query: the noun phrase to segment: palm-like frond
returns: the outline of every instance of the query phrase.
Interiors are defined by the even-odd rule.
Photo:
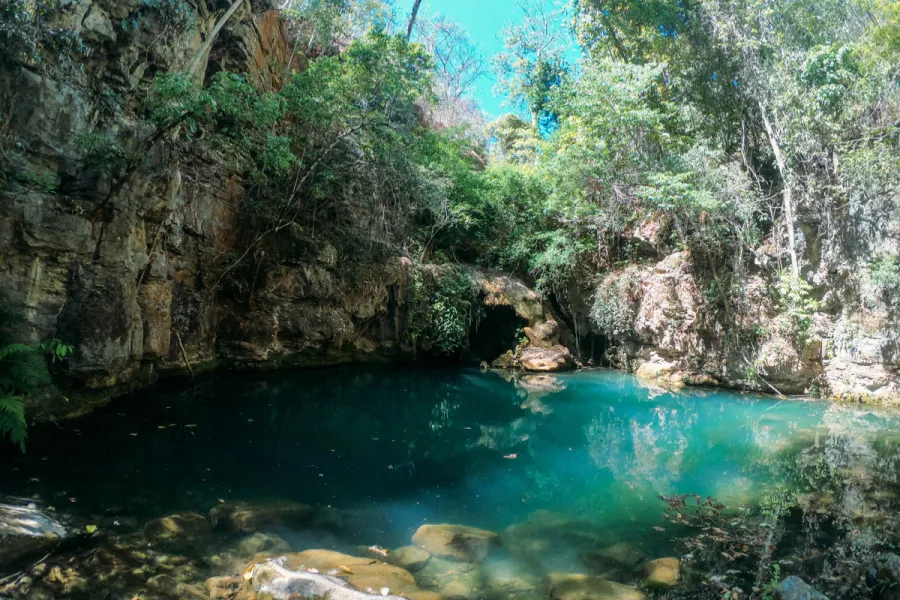
[[[24,406],[20,397],[4,394],[0,394],[0,437],[8,437],[11,442],[18,445],[23,453],[25,450],[25,442],[27,438],[27,425]]]

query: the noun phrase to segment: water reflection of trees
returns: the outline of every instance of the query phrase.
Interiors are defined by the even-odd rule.
[[[584,429],[589,455],[596,469],[608,471],[616,481],[632,489],[650,488],[657,494],[667,493],[681,479],[685,463],[685,455],[690,445],[690,434],[696,422],[696,414],[692,414],[683,406],[675,407],[663,405],[655,407],[649,411],[627,417],[620,417],[613,406],[594,417]]]

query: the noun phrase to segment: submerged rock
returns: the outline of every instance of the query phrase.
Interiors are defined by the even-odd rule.
[[[212,532],[209,522],[205,516],[199,513],[191,512],[178,513],[159,518],[149,522],[144,527],[144,534],[151,542],[167,541],[183,541],[193,543],[206,540]]]
[[[415,572],[420,570],[426,566],[431,558],[431,554],[425,549],[414,546],[405,546],[392,551],[388,555],[387,559],[390,563],[407,570],[411,572]]]
[[[371,593],[355,589],[337,577],[302,571],[294,571],[282,566],[281,561],[270,561],[253,567],[251,573],[252,584],[258,593],[258,600],[284,600],[328,598],[330,600],[401,600],[400,596],[390,594],[391,589],[386,593],[380,589],[373,589]]]
[[[24,560],[50,551],[72,535],[61,523],[49,516],[33,505],[19,506],[0,504],[0,571],[6,570]]]
[[[638,575],[642,581],[648,588],[655,589],[663,589],[677,586],[680,576],[680,562],[678,558],[672,557],[666,557],[645,562],[638,570]]]
[[[179,600],[207,600],[210,598],[203,591],[196,587],[188,584],[179,582],[167,575],[158,575],[147,580],[147,586],[151,589],[164,596]]]
[[[242,539],[237,545],[236,549],[239,555],[250,557],[260,553],[279,554],[286,553],[291,551],[291,547],[284,539],[277,535],[257,532]]]
[[[616,571],[622,569],[632,569],[644,559],[645,555],[638,547],[629,542],[620,542],[604,548],[588,551],[582,554],[582,559],[586,566],[598,572]]]
[[[646,596],[641,592],[630,586],[610,581],[604,578],[578,574],[551,573],[550,578],[550,599],[555,600],[646,600]]]
[[[434,525],[423,525],[417,530],[412,539],[413,543],[426,550],[431,554],[466,562],[482,562],[492,550],[500,545],[500,536],[494,532],[460,525],[446,524],[436,524]]]
[[[219,504],[209,511],[209,519],[213,527],[241,533],[254,533],[268,527],[283,526],[299,526],[309,523],[313,517],[313,510],[309,505],[288,501],[276,501],[272,502],[246,503],[231,504],[227,503]]]
[[[315,569],[322,573],[328,573],[360,590],[372,589],[377,591],[387,587],[392,593],[408,595],[420,591],[415,579],[409,571],[374,558],[353,556],[329,550],[315,549],[284,556],[282,565],[286,568],[297,570],[302,568]]]
[[[828,600],[828,597],[818,591],[808,584],[802,579],[796,576],[792,576],[785,579],[779,584],[775,590],[775,596],[776,600]]]

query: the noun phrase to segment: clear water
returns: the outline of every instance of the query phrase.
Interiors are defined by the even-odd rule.
[[[728,507],[757,506],[791,492],[795,496],[820,489],[822,468],[841,492],[842,510],[854,511],[894,501],[900,451],[900,415],[869,409],[700,389],[671,393],[643,385],[630,375],[603,370],[508,382],[497,373],[466,369],[345,368],[286,373],[218,374],[191,384],[172,384],[116,402],[82,419],[34,427],[25,458],[9,454],[0,463],[0,490],[7,495],[40,497],[47,503],[97,519],[129,517],[138,522],[175,511],[207,511],[218,502],[280,498],[336,509],[343,517],[338,538],[348,544],[405,545],[421,523],[451,522],[500,531],[544,509],[596,526],[608,543],[624,540],[641,545],[649,557],[679,552],[679,532],[663,520],[661,494],[690,493],[715,497]]]

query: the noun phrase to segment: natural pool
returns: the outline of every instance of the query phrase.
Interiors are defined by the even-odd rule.
[[[900,414],[867,408],[698,389],[670,393],[618,372],[588,371],[556,376],[522,376],[466,369],[345,368],[286,373],[216,374],[190,384],[171,384],[116,402],[82,419],[32,428],[27,456],[4,455],[0,467],[0,490],[4,495],[32,499],[92,524],[120,545],[145,532],[144,523],[173,513],[207,513],[213,506],[292,501],[313,505],[317,516],[302,526],[279,524],[268,531],[296,551],[322,547],[360,555],[359,546],[401,547],[422,524],[454,523],[501,533],[503,556],[496,569],[517,571],[534,580],[526,597],[547,595],[540,578],[549,573],[586,573],[640,586],[635,568],[648,558],[681,557],[683,590],[668,591],[670,597],[765,596],[769,572],[835,579],[831,597],[858,597],[861,582],[847,582],[847,574],[900,541],[895,534],[900,450]],[[198,551],[167,548],[169,555],[192,554],[188,578],[204,579],[225,568],[223,547],[242,541],[232,533]],[[448,585],[432,573],[419,584],[439,592]],[[494,593],[467,580],[470,599]],[[129,590],[111,583],[110,598]],[[523,596],[510,588],[501,597]],[[93,553],[104,543],[93,539]]]

